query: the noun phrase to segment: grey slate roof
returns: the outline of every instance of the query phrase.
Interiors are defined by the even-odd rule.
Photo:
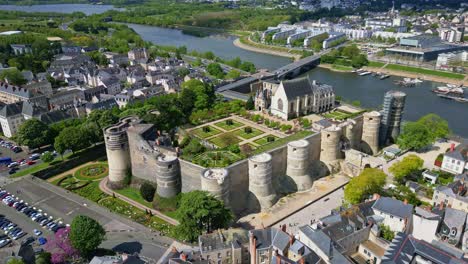
[[[404,203],[398,200],[387,197],[381,197],[376,201],[372,207],[372,209],[381,211],[382,212],[402,218],[409,218],[412,214],[413,209],[413,205],[408,204],[404,204]]]
[[[460,231],[465,223],[467,214],[465,212],[451,208],[447,207],[446,209],[445,207],[445,213],[443,222],[450,228],[454,228],[455,226]]]
[[[48,110],[33,103],[26,101],[24,101],[22,107],[22,113],[24,114],[32,117],[40,115],[43,113],[46,113]]]
[[[317,93],[326,93],[333,92],[333,88],[331,86],[323,84],[318,84],[312,81],[307,77],[298,78],[285,81],[281,81],[285,91],[287,99],[295,99],[296,97],[300,97],[308,94]]]
[[[0,116],[5,117],[9,117],[17,115],[22,113],[22,108],[23,102],[16,102],[18,103],[8,104],[4,106],[0,109]]]
[[[381,263],[384,264],[410,264],[416,255],[418,255],[425,259],[432,261],[432,263],[437,264],[457,264],[466,263],[466,262],[431,244],[423,240],[419,240],[415,238],[411,235],[407,235],[403,233],[398,232],[395,237],[385,253]]]
[[[272,246],[278,249],[279,250],[284,251],[287,247],[289,243],[290,237],[288,234],[279,229],[275,228],[269,228],[265,229],[258,229],[249,231],[256,237],[257,244],[257,248],[268,248]]]
[[[467,161],[467,159],[466,152],[463,150],[456,150],[445,153],[445,156],[458,160],[463,161]]]

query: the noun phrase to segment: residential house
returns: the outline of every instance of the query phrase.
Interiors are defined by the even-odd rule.
[[[387,249],[382,260],[381,264],[403,264],[422,263],[445,264],[458,264],[467,263],[462,258],[464,254],[458,254],[451,250],[450,251],[444,248],[439,245],[435,245],[425,241],[417,239],[411,235],[400,232],[398,232],[390,245]]]
[[[296,240],[295,237],[286,233],[286,227],[284,224],[280,229],[272,227],[261,229],[249,230],[249,242],[250,262],[251,264],[274,263],[309,263],[311,264],[320,263],[320,257],[300,240]]]
[[[372,207],[374,214],[383,218],[383,224],[389,227],[391,231],[398,232],[403,232],[408,233],[411,231],[411,227],[413,210],[413,205],[392,198],[386,197],[382,197],[377,199]]]
[[[23,122],[24,118],[22,114],[22,102],[15,102],[17,103],[8,104],[3,106],[0,110],[0,122],[4,136],[5,136],[9,138],[13,136],[17,131],[19,127]]]
[[[27,44],[11,44],[10,46],[12,50],[15,55],[21,55],[25,54],[32,53],[32,49],[31,45]]]
[[[203,259],[210,261],[210,263],[248,263],[250,255],[248,250],[249,244],[248,231],[241,229],[230,229],[226,230],[217,230],[211,233],[200,235],[198,239],[198,243],[201,255]]]
[[[466,212],[447,207],[445,210],[443,220],[442,220],[439,232],[437,234],[441,241],[448,243],[456,247],[460,245],[463,232],[465,231],[465,224],[467,217],[467,213]]]
[[[427,209],[424,209],[420,207],[416,207],[413,216],[413,227],[412,234],[416,239],[423,240],[427,242],[431,243],[432,241],[437,239],[436,234],[439,228],[439,224],[442,218],[440,215],[434,213]]]
[[[462,174],[463,172],[468,170],[468,144],[464,142],[456,147],[452,144],[450,149],[444,156],[442,163],[441,169],[447,172],[455,174]]]
[[[463,212],[468,212],[468,203],[467,182],[463,180],[456,180],[446,186],[440,185],[435,188],[434,193],[432,199],[432,204],[435,206],[442,204],[444,206],[448,206],[455,209],[465,211]]]

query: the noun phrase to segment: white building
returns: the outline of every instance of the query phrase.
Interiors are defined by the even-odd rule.
[[[374,214],[383,218],[383,224],[389,227],[391,231],[398,232],[402,232],[407,233],[411,231],[412,216],[413,210],[413,205],[407,204],[407,202],[402,202],[398,200],[392,198],[384,197],[377,199],[372,207]]]
[[[429,211],[423,209],[417,206],[413,215],[413,225],[412,223],[413,229],[412,234],[415,238],[426,241],[430,243],[437,239],[436,234],[441,220],[440,216]]]
[[[440,29],[439,34],[441,40],[446,41],[451,43],[456,42],[461,42],[463,41],[464,33],[464,27],[451,27],[453,28],[448,28]]]
[[[468,51],[458,51],[460,52],[455,52],[445,53],[439,54],[436,63],[436,68],[439,69],[448,69],[455,63],[460,63],[467,62],[468,60]]]
[[[455,174],[461,174],[466,170],[468,170],[468,145],[462,144],[458,146],[456,149],[452,143],[451,150],[444,154],[444,157],[442,163],[441,169],[447,172]]]
[[[16,102],[18,103],[9,104],[5,105],[0,111],[0,122],[4,136],[8,137],[9,138],[13,136],[17,131],[20,125],[24,122],[24,118],[22,112],[22,102]]]

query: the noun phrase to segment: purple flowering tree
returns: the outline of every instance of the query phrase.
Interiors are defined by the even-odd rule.
[[[47,242],[45,245],[45,250],[51,253],[51,262],[55,264],[65,263],[67,261],[77,259],[79,258],[79,253],[71,244],[69,239],[70,227],[65,227],[67,228],[62,228],[57,231],[54,235],[49,237]]]

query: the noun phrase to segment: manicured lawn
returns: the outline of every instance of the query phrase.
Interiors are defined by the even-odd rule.
[[[238,122],[231,119],[228,119],[228,120],[222,121],[214,124],[218,127],[225,129],[227,131],[229,131],[239,127],[243,126],[243,123]],[[228,121],[229,120],[232,122],[232,124],[228,124]]]
[[[202,126],[192,131],[196,136],[202,139],[204,139],[218,134],[222,132],[221,131],[211,126],[207,126],[209,130],[210,131],[204,131]]]
[[[332,68],[340,71],[352,71],[353,69],[353,67],[340,65],[336,64],[334,64],[333,63]]]
[[[222,148],[226,147],[231,144],[226,144],[222,137],[216,137],[211,139],[208,141],[216,145],[217,147]],[[240,142],[241,142],[241,140],[237,138],[233,139],[234,142],[231,143],[236,144]]]
[[[242,157],[241,156],[228,151],[209,151],[204,153],[200,154],[193,159],[192,162],[205,167],[224,167],[229,165],[242,159]]]
[[[126,187],[126,188],[118,190],[116,190],[117,193],[122,195],[139,203],[150,208],[152,208],[152,203],[147,201],[141,197],[141,195],[138,189],[130,187]]]
[[[255,150],[257,147],[249,143],[245,143],[247,144],[242,144],[240,147],[244,146],[245,145],[251,146],[250,147],[251,150]]]
[[[407,66],[392,64],[390,64],[385,67],[387,69],[402,71],[410,72],[415,73],[424,74],[442,77],[446,78],[450,78],[457,79],[461,80],[465,78],[465,75],[461,74],[454,73],[441,71],[432,70],[426,69]]]
[[[278,137],[272,135],[268,135],[268,136],[263,137],[254,141],[254,143],[259,144],[260,146],[268,144],[273,142],[279,139],[278,138]],[[268,138],[271,137],[275,138],[274,139],[274,141],[270,142],[268,142]]]
[[[244,127],[246,128],[239,129],[233,132],[234,134],[244,139],[249,139],[255,137],[264,133],[263,131],[254,128],[250,128],[253,130],[249,133],[246,133],[245,130],[248,127]]]
[[[61,156],[58,155],[52,162],[48,163],[43,162],[41,163],[25,169],[22,169],[15,173],[10,176],[12,178],[20,177],[37,172],[46,168],[51,164],[55,164],[53,163],[56,162],[62,161],[62,157]],[[73,153],[67,153],[67,154],[63,156],[63,157],[65,160],[69,158],[72,154]]]
[[[252,153],[255,154],[259,154],[266,151],[279,147],[289,142],[297,140],[302,139],[305,137],[313,134],[313,132],[305,130],[306,131],[301,131],[287,137],[283,138],[281,138],[271,143],[259,147]]]
[[[366,66],[373,67],[381,67],[385,65],[386,64],[381,62],[375,61],[369,61],[369,64]]]
[[[87,166],[85,166],[79,169],[75,172],[74,177],[80,180],[85,180],[83,181],[92,180],[96,180],[101,179],[108,175],[108,165],[104,163],[99,163],[95,164],[91,164]]]
[[[324,117],[332,119],[337,119],[339,120],[346,119],[350,114],[339,111],[334,111],[329,113],[323,114]]]

